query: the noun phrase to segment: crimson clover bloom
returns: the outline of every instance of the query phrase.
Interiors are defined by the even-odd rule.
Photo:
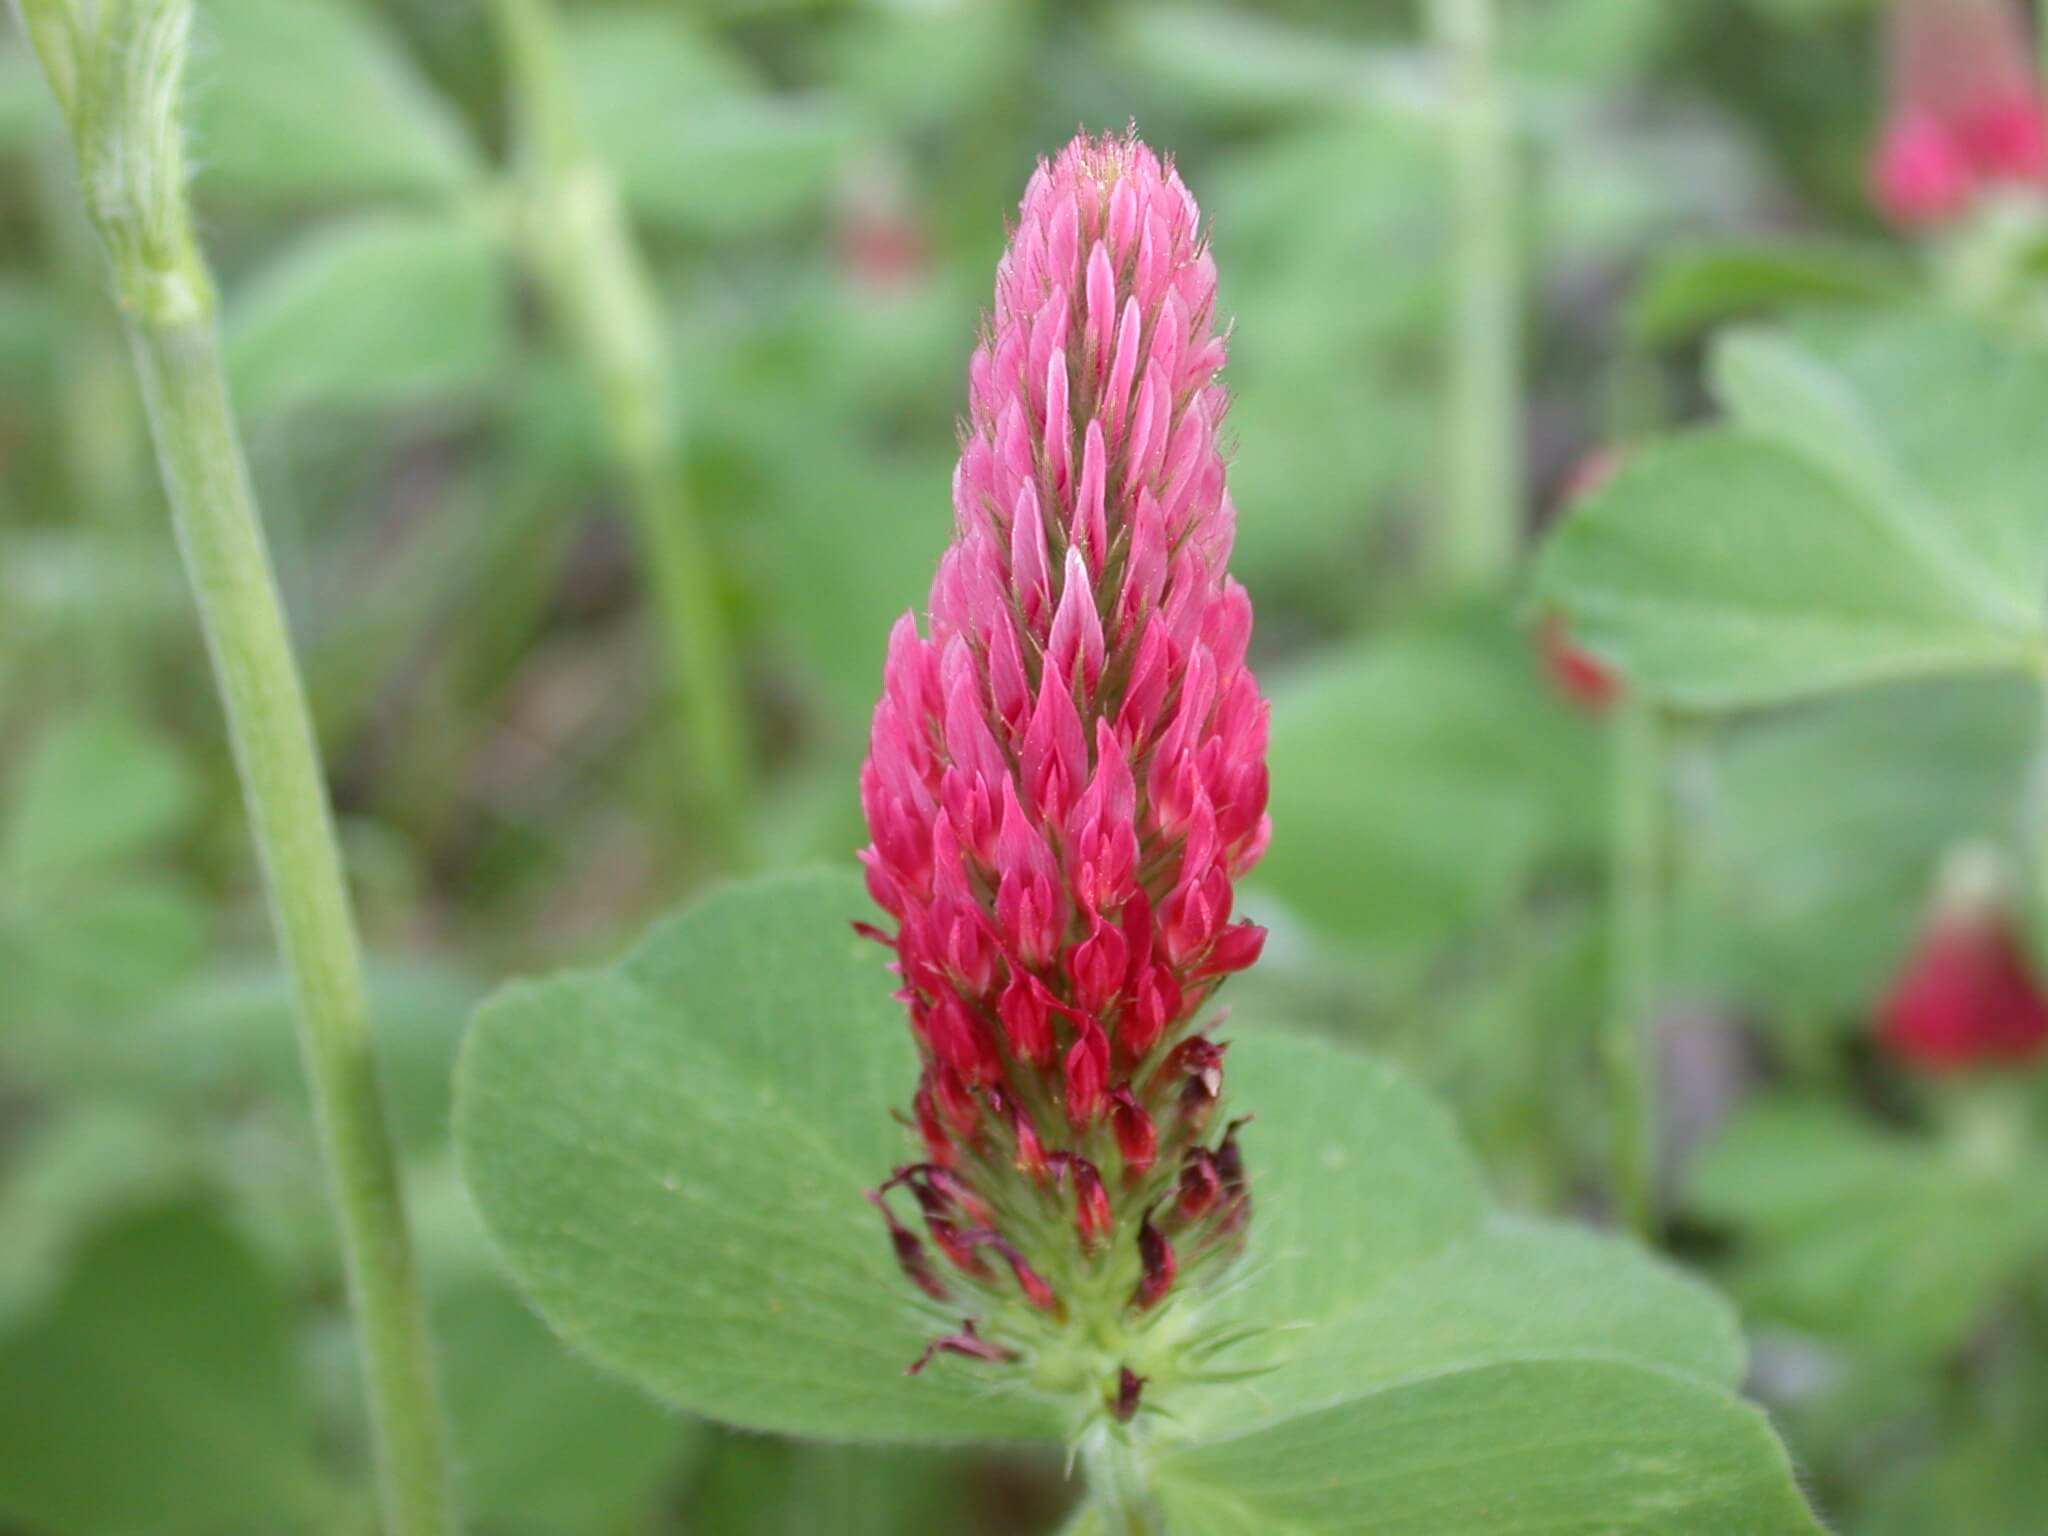
[[[2048,184],[2048,127],[2022,14],[2011,0],[1894,0],[1889,15],[1890,80],[1886,124],[1871,167],[1872,193],[1882,212],[1903,228],[1935,227],[1953,221],[1983,191],[1999,184]]]
[[[1878,1039],[1889,1053],[1919,1070],[1938,1073],[2028,1062],[2048,1051],[2048,1005],[2018,936],[1996,856],[1981,848],[1962,848],[1945,869],[1930,916],[1914,948],[1880,1005]]]
[[[1147,1382],[1175,1372],[1145,1341],[1173,1300],[1223,1268],[1241,1247],[1250,1205],[1236,1122],[1220,1120],[1225,1049],[1199,1020],[1223,979],[1258,958],[1264,930],[1233,919],[1233,886],[1267,844],[1266,704],[1244,659],[1253,617],[1245,591],[1225,574],[1235,523],[1218,436],[1228,397],[1217,379],[1227,348],[1214,326],[1216,275],[1194,201],[1170,164],[1129,136],[1077,139],[1032,176],[996,280],[994,309],[970,366],[969,411],[954,485],[955,533],[931,587],[929,637],[908,613],[893,628],[861,788],[872,843],[862,854],[873,899],[896,921],[889,943],[923,1066],[912,1107],[923,1151],[875,1192],[905,1274],[957,1327],[926,1352],[1021,1364],[1042,1388],[1099,1391],[1105,1412],[1128,1420]],[[888,1209],[893,1196],[922,1221],[922,1236]]]

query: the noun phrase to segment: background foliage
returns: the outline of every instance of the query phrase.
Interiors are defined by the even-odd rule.
[[[1245,907],[1275,930],[1264,964],[1232,989],[1241,1013],[1361,1041],[1402,1061],[1448,1100],[1497,1202],[1530,1217],[1596,1213],[1603,1142],[1592,1034],[1603,1007],[1606,730],[1549,686],[1522,607],[1431,594],[1419,555],[1445,457],[1439,399],[1448,252],[1439,79],[1408,3],[1331,0],[714,0],[702,6],[609,0],[565,6],[575,112],[655,266],[688,494],[710,538],[757,749],[751,840],[763,865],[840,861],[862,839],[854,785],[889,622],[921,599],[943,538],[965,358],[1010,207],[1032,158],[1085,126],[1139,125],[1179,163],[1212,219],[1233,348],[1237,569],[1259,607],[1256,660],[1274,698],[1274,843]],[[1942,1140],[1943,1111],[1873,1062],[1863,1040],[1945,851],[1966,838],[2022,849],[2037,694],[2013,673],[2042,655],[2044,369],[1929,311],[1924,270],[1865,210],[1862,168],[1880,108],[1872,7],[1857,0],[1507,0],[1510,97],[1525,184],[1528,501],[1546,521],[1585,452],[1675,420],[1719,423],[1633,459],[1553,547],[1543,570],[1587,629],[1672,702],[1677,822],[1665,1007],[1667,1245],[1733,1288],[1755,1330],[1752,1379],[1834,1527],[1870,1536],[2037,1530],[2048,1401],[2048,1211],[2040,1143]],[[823,1448],[711,1430],[569,1356],[500,1279],[449,1147],[451,1062],[480,978],[597,962],[715,872],[721,840],[692,821],[661,689],[662,654],[596,404],[522,261],[498,55],[481,6],[437,0],[201,0],[192,137],[205,235],[226,291],[228,359],[331,773],[370,949],[378,1035],[432,1280],[466,1499],[486,1533],[795,1532],[1052,1531],[1068,1500],[1056,1456]],[[338,1267],[235,786],[114,321],[43,90],[13,33],[0,38],[0,1530],[47,1535],[369,1529]],[[1784,561],[1715,564],[1737,514],[1789,544]],[[1690,630],[1668,620],[1707,580],[1721,606]]]

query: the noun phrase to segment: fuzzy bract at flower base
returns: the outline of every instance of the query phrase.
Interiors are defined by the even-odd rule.
[[[954,486],[955,533],[931,588],[929,635],[907,614],[892,632],[861,790],[872,842],[862,855],[872,896],[896,923],[889,943],[923,1064],[911,1111],[924,1151],[884,1186],[908,1193],[946,1265],[943,1276],[892,1215],[891,1230],[910,1279],[951,1311],[935,1349],[1015,1372],[1041,1390],[1094,1394],[1103,1413],[1125,1420],[1177,1373],[1153,1325],[1241,1249],[1249,1205],[1234,1123],[1215,1140],[1225,1052],[1202,1015],[1223,979],[1258,958],[1264,930],[1233,919],[1234,885],[1267,844],[1266,704],[1245,661],[1252,607],[1226,570],[1235,524],[1218,437],[1228,398],[1218,380],[1226,345],[1214,324],[1216,276],[1195,203],[1170,164],[1131,136],[1077,139],[1032,177],[997,277],[993,314],[970,366],[969,408]]]

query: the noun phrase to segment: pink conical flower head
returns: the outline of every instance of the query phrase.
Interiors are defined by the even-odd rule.
[[[893,632],[861,790],[872,841],[862,854],[874,898],[896,922],[891,944],[924,1070],[914,1102],[929,1175],[906,1181],[947,1230],[948,1294],[980,1297],[975,1349],[939,1348],[983,1361],[1042,1359],[1063,1329],[1083,1327],[1094,1351],[1127,1330],[1132,1358],[1104,1356],[1087,1392],[1116,1401],[1120,1380],[1146,1365],[1143,1342],[1187,1280],[1146,1211],[1175,1209],[1180,1247],[1226,1247],[1225,1201],[1199,1207],[1179,1194],[1225,1154],[1201,1143],[1221,1087],[1223,1054],[1198,1023],[1220,983],[1256,959],[1263,931],[1234,918],[1234,885],[1267,843],[1266,705],[1245,659],[1252,608],[1226,570],[1235,521],[1217,436],[1229,401],[1218,379],[1226,348],[1215,322],[1216,275],[1195,203],[1173,168],[1133,136],[1077,139],[1033,174],[996,277],[994,307],[969,368],[968,410],[953,487],[954,535],[932,584],[928,633],[908,615]],[[987,1217],[964,1220],[967,1191]]]

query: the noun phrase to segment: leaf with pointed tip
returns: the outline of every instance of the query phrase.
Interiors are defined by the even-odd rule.
[[[1909,312],[1795,339],[1790,333],[1739,332],[1721,342],[1712,373],[1730,423],[1635,450],[1608,486],[1579,505],[1551,541],[1538,572],[1542,596],[1568,612],[1580,643],[1617,662],[1639,687],[1684,707],[1721,708],[1759,704],[1853,684],[1938,673],[2029,670],[2048,656],[2048,521],[2037,514],[2038,487],[2048,479],[2048,444],[2037,425],[2048,413],[2048,359],[1954,319]]]

